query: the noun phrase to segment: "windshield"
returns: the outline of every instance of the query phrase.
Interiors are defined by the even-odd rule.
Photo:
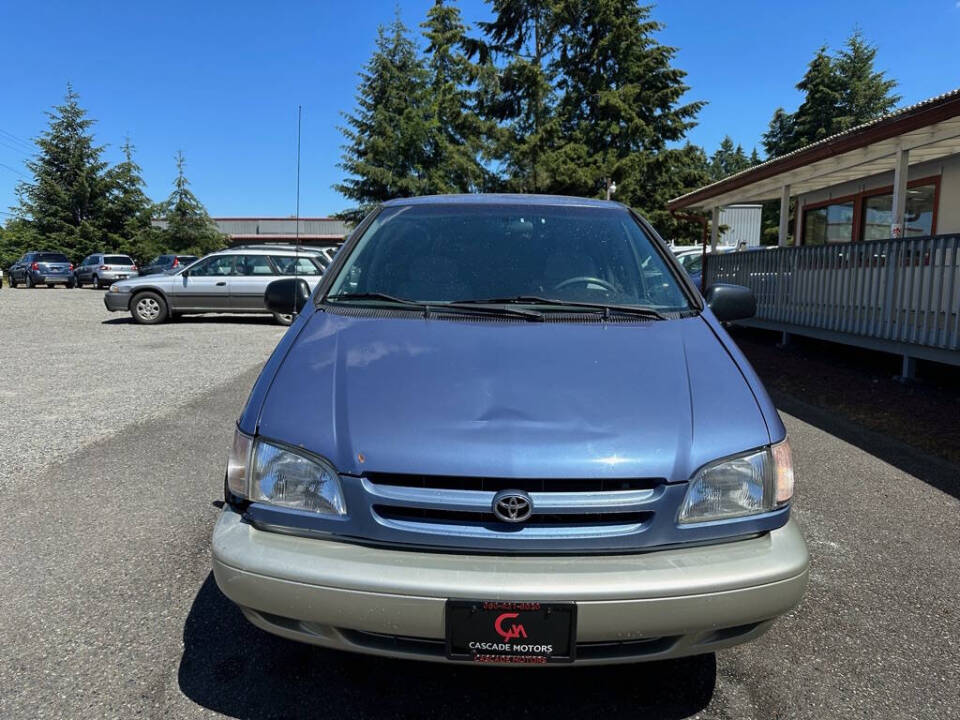
[[[104,264],[119,265],[133,265],[132,259],[126,256],[112,255],[114,256],[104,256]]]
[[[338,274],[325,298],[374,295],[431,303],[539,298],[576,303],[600,303],[612,306],[646,306],[664,312],[690,310],[690,306],[680,286],[646,233],[624,208],[505,204],[446,204],[388,207],[372,222]]]
[[[65,263],[69,262],[66,256],[60,253],[51,253],[48,252],[44,253],[40,253],[37,260],[41,262],[52,262]]]

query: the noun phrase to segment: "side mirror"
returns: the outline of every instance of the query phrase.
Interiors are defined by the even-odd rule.
[[[184,278],[189,277],[190,273],[189,270],[184,269],[180,274],[182,278],[183,276]]]
[[[756,314],[756,300],[752,290],[744,286],[732,284],[714,284],[707,288],[705,295],[706,304],[718,319],[723,322],[729,322],[751,318]]]
[[[264,294],[264,304],[269,311],[284,314],[299,313],[306,304],[310,296],[310,288],[306,281],[301,278],[286,278],[272,281],[267,287]]]

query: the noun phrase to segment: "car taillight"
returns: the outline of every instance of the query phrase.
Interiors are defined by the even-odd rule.
[[[101,265],[99,269],[102,270],[108,270],[109,268],[109,266],[105,265]]]
[[[138,269],[136,265],[132,265],[131,267],[131,271],[137,271],[137,269]]]
[[[74,269],[74,267],[72,263],[70,263],[68,269],[69,271],[73,271]]]
[[[180,259],[176,258],[175,259],[172,266],[174,268],[179,266],[179,260]]]
[[[39,265],[37,262],[33,262],[31,265],[31,270],[35,270],[33,271],[39,270]]]

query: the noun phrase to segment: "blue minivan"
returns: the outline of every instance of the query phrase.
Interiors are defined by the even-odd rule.
[[[270,284],[264,301],[271,312],[300,313],[266,364],[238,421],[225,475],[226,501],[213,533],[213,567],[217,584],[254,625],[277,635],[326,647],[397,657],[449,662],[540,665],[632,662],[706,653],[754,639],[800,602],[807,581],[808,551],[791,511],[793,468],[784,426],[756,375],[721,324],[753,315],[756,304],[749,288],[714,284],[702,298],[651,225],[629,209],[609,201],[529,195],[474,195],[404,199],[383,203],[348,238],[313,293],[296,277]]]

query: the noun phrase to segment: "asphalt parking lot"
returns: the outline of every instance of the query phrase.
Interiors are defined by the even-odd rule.
[[[438,666],[352,656],[287,642],[254,629],[218,592],[210,574],[209,542],[232,424],[260,367],[283,331],[265,318],[190,318],[159,327],[141,327],[103,309],[99,291],[0,289],[0,595],[0,718],[198,717],[202,716],[360,718],[397,717],[517,718],[604,717],[612,718],[960,718],[960,479],[957,468],[855,427],[792,398],[777,398],[792,438],[799,484],[796,512],[812,553],[811,583],[803,604],[754,644],[706,656],[656,664],[550,671]]]

